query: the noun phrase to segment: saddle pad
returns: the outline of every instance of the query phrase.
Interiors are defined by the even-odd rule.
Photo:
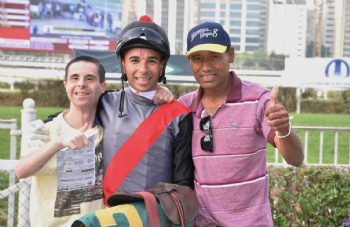
[[[144,202],[132,202],[134,203],[120,205],[116,206],[106,209],[100,210],[90,214],[86,215],[79,219],[74,221],[71,227],[80,227],[82,223],[87,227],[149,227],[146,209]],[[166,227],[167,219],[161,208],[160,204],[157,204],[161,225],[162,226]],[[171,227],[175,227],[179,225],[172,224]],[[192,227],[192,222],[187,226]]]
[[[171,222],[177,225],[185,224],[192,222],[197,215],[199,207],[199,203],[197,198],[195,194],[192,189],[186,186],[183,186],[161,182],[154,187],[147,190],[156,197],[162,208],[163,212]],[[117,206],[122,204],[143,201],[143,197],[134,193],[127,193],[117,192],[112,195],[108,198],[107,203],[111,206]]]

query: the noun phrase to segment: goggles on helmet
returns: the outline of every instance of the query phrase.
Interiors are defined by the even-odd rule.
[[[160,51],[165,54],[165,55],[168,59],[170,57],[170,53],[168,45],[164,39],[160,34],[153,30],[148,28],[142,27],[139,27],[131,29],[130,30],[124,33],[118,42],[116,47],[117,55],[119,54],[121,48],[128,42],[134,39],[142,39],[146,41],[157,48]]]

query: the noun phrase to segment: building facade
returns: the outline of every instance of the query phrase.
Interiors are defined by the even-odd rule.
[[[350,0],[122,0],[122,26],[138,19],[142,15],[148,15],[167,32],[171,46],[171,54],[186,54],[186,38],[189,30],[200,23],[208,21],[220,23],[230,35],[232,45],[237,53],[242,52],[252,52],[258,50],[268,53],[274,52],[292,57],[314,57],[314,47],[321,49],[322,57],[350,57]],[[320,27],[316,29],[317,20],[320,20]]]
[[[217,22],[221,24],[229,34],[231,39],[231,43],[237,52],[251,52],[256,50],[260,50],[266,53],[267,29],[268,24],[269,0],[248,0],[244,1],[238,0],[215,0],[217,1],[209,0],[202,0],[200,3],[199,21],[200,23],[208,21]]]
[[[344,32],[343,49],[343,57],[346,58],[350,58],[350,0],[348,0],[345,2],[345,6],[344,8],[345,12],[344,25]]]
[[[282,54],[287,55],[290,57],[305,57],[307,41],[306,42],[307,36],[308,14],[306,4],[274,4],[276,3],[270,5],[269,22],[268,30],[267,49],[268,53],[274,52],[278,54]]]

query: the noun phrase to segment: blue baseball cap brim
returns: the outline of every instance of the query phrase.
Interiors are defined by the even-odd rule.
[[[224,53],[227,49],[228,47],[223,45],[211,43],[205,43],[207,44],[202,44],[195,46],[189,50],[186,54],[186,58],[192,54],[199,51],[210,51],[220,53]]]

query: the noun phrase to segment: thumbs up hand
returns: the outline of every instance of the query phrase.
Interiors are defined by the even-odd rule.
[[[76,149],[80,149],[85,146],[89,144],[88,140],[84,133],[88,128],[88,124],[86,122],[83,127],[78,130],[74,132],[61,135],[58,139],[60,140],[62,147],[70,147],[74,150]]]
[[[271,91],[271,99],[269,107],[266,109],[265,113],[265,117],[267,117],[268,118],[267,123],[273,130],[277,131],[280,136],[283,136],[289,133],[289,115],[285,108],[282,104],[278,103],[278,87],[274,87]]]
[[[271,96],[270,107],[273,106],[274,106],[278,103],[277,98],[278,100],[278,87],[274,87],[271,92]]]

